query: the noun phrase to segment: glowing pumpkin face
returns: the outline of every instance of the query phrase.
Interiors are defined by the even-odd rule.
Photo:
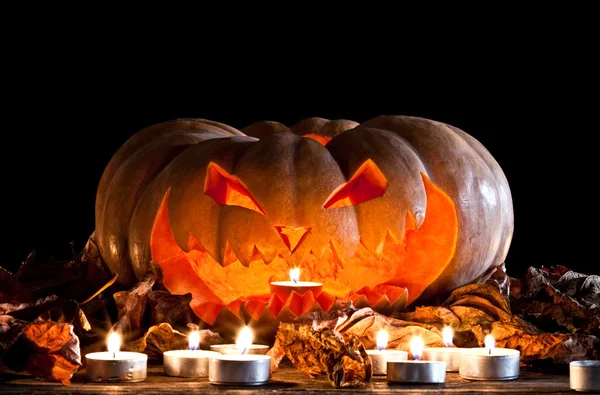
[[[151,259],[159,263],[164,271],[166,287],[173,293],[193,293],[192,308],[203,321],[214,325],[224,310],[239,316],[241,308],[256,321],[268,313],[277,318],[283,312],[297,316],[317,306],[329,310],[339,300],[349,300],[387,311],[396,304],[442,295],[459,286],[474,282],[505,261],[513,230],[512,202],[508,183],[500,167],[485,148],[467,133],[442,123],[415,117],[382,116],[360,124],[343,120],[306,119],[290,128],[275,122],[259,122],[241,130],[206,120],[178,120],[149,127],[130,138],[111,160],[100,181],[96,207],[96,237],[102,257],[124,285],[131,285],[144,274]],[[300,267],[302,280],[320,282],[324,291],[317,296],[310,292],[281,301],[270,293],[270,281],[287,280],[291,268]]]

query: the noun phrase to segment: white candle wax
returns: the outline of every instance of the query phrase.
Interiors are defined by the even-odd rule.
[[[458,372],[459,366],[461,348],[453,347],[453,330],[449,327],[445,327],[442,332],[443,343],[445,347],[432,347],[424,348],[423,353],[423,360],[442,361],[446,362],[446,372]]]
[[[459,364],[461,353],[462,348],[450,347],[429,347],[424,349],[423,354],[423,360],[436,361],[444,361],[446,364],[446,372],[458,372],[459,368]]]
[[[520,364],[520,351],[506,348],[496,348],[494,345],[494,340],[489,334],[485,340],[486,347],[480,348],[471,348],[463,349],[460,354],[459,369],[459,373],[461,377],[472,380],[510,380],[515,379],[519,376]]]
[[[391,349],[391,350],[386,349],[388,341],[388,334],[385,329],[381,329],[376,336],[376,350],[366,350],[366,351],[370,358],[372,365],[374,375],[387,375],[387,360],[408,360],[408,353],[405,351]]]
[[[252,344],[246,347],[240,347],[235,344],[218,344],[214,345],[210,345],[210,349],[221,354],[226,354],[235,355],[244,354],[263,355],[267,353],[269,349],[269,345],[256,344]]]
[[[309,291],[311,291],[315,297],[319,296],[322,291],[322,283],[306,281],[300,281],[300,268],[290,269],[290,281],[275,281],[270,283],[271,292],[275,294],[284,302],[286,301],[289,296],[293,291],[301,295]]]
[[[572,361],[569,365],[569,376],[570,388],[571,388],[577,391],[600,391],[600,360],[581,360],[579,361]]]
[[[387,362],[391,360],[408,360],[408,352],[399,350],[387,349],[382,350],[365,350],[371,359],[373,370],[373,375],[387,375]]]

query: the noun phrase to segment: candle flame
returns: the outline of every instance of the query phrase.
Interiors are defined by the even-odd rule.
[[[411,354],[413,355],[413,359],[415,360],[419,360],[421,359],[424,347],[424,343],[420,336],[416,336],[411,339],[410,346]]]
[[[243,354],[248,349],[249,349],[252,344],[253,340],[253,335],[251,329],[247,326],[245,326],[240,332],[236,341],[236,348],[239,348],[243,349]]]
[[[119,334],[115,332],[111,332],[108,337],[107,341],[107,345],[108,351],[112,353],[114,358],[116,354],[120,349],[120,347],[121,339]]]
[[[290,281],[296,283],[299,281],[300,277],[300,268],[293,268],[291,269],[290,270]]]
[[[484,341],[485,348],[488,349],[490,354],[491,354],[492,350],[495,346],[495,341],[494,337],[490,334],[489,334],[485,336]]]
[[[382,329],[377,333],[376,338],[377,348],[378,350],[382,350],[386,348],[387,346],[389,336],[386,330]]]
[[[189,350],[196,350],[199,348],[200,340],[200,332],[198,331],[193,331],[189,334],[188,339],[188,346]]]
[[[444,327],[442,332],[443,342],[446,347],[452,347],[453,343],[453,331],[451,327],[447,326],[445,327]]]

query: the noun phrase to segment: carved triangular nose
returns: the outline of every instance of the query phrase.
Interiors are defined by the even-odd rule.
[[[273,226],[278,233],[283,241],[292,253],[294,252],[297,247],[307,235],[311,228],[297,227],[277,226]]]

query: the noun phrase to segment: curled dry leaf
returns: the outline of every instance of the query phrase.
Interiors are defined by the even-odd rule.
[[[99,252],[92,235],[81,252],[70,259],[65,261],[59,261],[47,256],[39,256],[34,250],[23,262],[15,276],[19,284],[30,293],[38,297],[55,294],[60,297],[82,301],[104,285],[111,277],[110,272],[100,257]]]
[[[521,281],[520,298],[513,303],[514,313],[519,314],[544,330],[550,332],[556,331],[600,336],[600,275],[587,275],[572,271],[563,266],[550,269],[539,269],[531,267]]]
[[[161,363],[164,351],[180,349],[188,349],[188,335],[174,329],[169,323],[160,323],[162,324],[152,326],[142,337],[133,341],[126,343],[123,347],[123,351],[129,351],[142,352],[148,355],[149,362]],[[220,344],[223,340],[218,334],[206,329],[200,331],[200,348],[207,349],[213,344]]]
[[[272,366],[272,371],[277,368],[279,361],[285,356],[301,371],[311,378],[323,374],[327,375],[328,380],[336,387],[364,387],[370,385],[372,378],[372,368],[370,359],[363,345],[355,335],[343,335],[326,326],[316,327],[308,323],[280,323],[277,332],[275,342],[269,353],[275,362]]]
[[[192,294],[189,293],[182,295],[171,294],[170,292],[162,290],[149,292],[148,298],[151,314],[151,323],[154,325],[161,323],[168,323],[173,325],[183,317],[190,319],[194,315],[189,304],[192,299]]]
[[[0,268],[0,311],[4,308],[1,306],[5,304],[10,305],[18,305],[24,303],[29,303],[34,302],[37,298],[27,291],[27,289],[16,281],[13,275],[9,272],[1,267]]]
[[[30,324],[29,322],[17,319],[8,315],[0,315],[0,359],[7,367],[11,362],[9,356],[11,355],[10,350],[17,341],[23,332]],[[12,370],[19,371],[24,369],[24,366],[20,366],[16,361],[13,365],[8,367],[12,369]],[[17,369],[13,369],[14,366]]]
[[[17,329],[22,332],[17,340],[10,347],[4,355],[3,361],[8,368],[15,371],[26,371],[35,376],[51,381],[58,381],[69,385],[73,374],[81,365],[80,349],[79,340],[73,330],[73,326],[65,323],[47,322],[24,323],[14,320],[10,322],[11,327],[16,324],[21,326]]]
[[[148,294],[152,291],[156,278],[155,273],[150,272],[129,291],[119,291],[113,295],[118,311],[118,320],[113,326],[112,330],[120,334],[125,342],[135,339],[142,335],[145,325],[144,319],[148,298]]]

